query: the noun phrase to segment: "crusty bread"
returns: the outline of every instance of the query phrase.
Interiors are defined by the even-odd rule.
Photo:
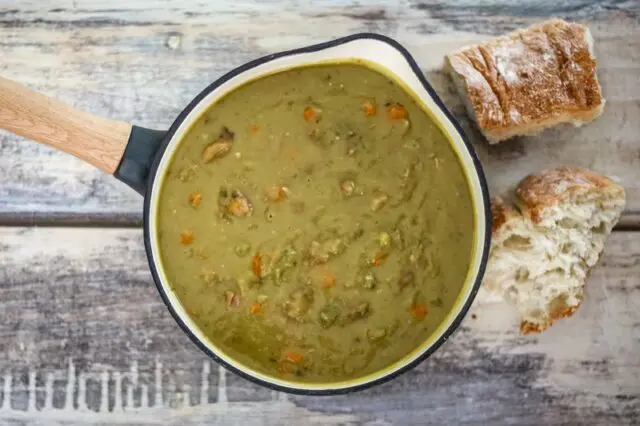
[[[490,143],[497,143],[517,135],[532,134],[559,123],[572,123],[577,126],[595,119],[601,114],[604,104],[596,73],[596,62],[593,50],[593,41],[589,29],[583,25],[553,19],[477,45],[467,47],[446,56],[445,67],[451,76],[468,112]]]
[[[590,270],[597,262],[604,248],[605,240],[618,220],[625,203],[624,189],[609,179],[586,169],[576,168],[556,168],[542,171],[524,178],[517,186],[515,192],[515,207],[499,198],[492,199],[493,224],[491,253],[484,281],[485,289],[515,303],[521,315],[520,329],[523,334],[542,331],[559,319],[574,314],[583,299],[585,283]]]

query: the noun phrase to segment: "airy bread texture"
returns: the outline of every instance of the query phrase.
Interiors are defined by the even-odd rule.
[[[542,171],[524,178],[515,189],[515,207],[499,198],[492,199],[493,224],[491,252],[483,286],[488,290],[501,295],[505,299],[515,303],[521,315],[520,329],[523,334],[543,331],[559,319],[572,315],[578,308],[584,297],[584,289],[589,272],[597,263],[605,245],[605,240],[618,220],[625,204],[625,193],[623,188],[607,178],[585,169],[577,168],[557,168]]]
[[[478,45],[470,46],[446,56],[445,69],[451,76],[469,114],[490,143],[497,143],[517,135],[534,134],[546,128],[562,123],[572,123],[577,126],[595,119],[601,114],[605,102],[597,77],[592,35],[586,26],[553,19]]]

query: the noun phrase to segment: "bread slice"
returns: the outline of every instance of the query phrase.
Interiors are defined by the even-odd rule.
[[[514,302],[521,315],[520,331],[524,334],[543,331],[559,319],[574,314],[584,297],[584,289],[589,272],[596,264],[604,248],[605,240],[618,220],[625,204],[625,193],[623,188],[607,178],[585,169],[577,168],[557,168],[542,171],[524,178],[517,186],[515,192],[515,207],[498,197],[492,200],[493,223],[491,252],[483,285],[488,291],[500,294],[507,300]]]
[[[596,71],[596,64],[591,33],[586,26],[557,19],[553,19],[483,43],[467,47],[446,56],[445,69],[451,76],[468,112],[490,143],[497,143],[517,135],[534,134],[548,127],[561,123],[572,123],[577,126],[595,119],[601,114],[605,101],[602,97]]]

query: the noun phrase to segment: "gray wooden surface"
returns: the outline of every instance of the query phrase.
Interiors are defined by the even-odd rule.
[[[516,318],[510,307],[480,297],[459,331],[432,357],[415,370],[374,389],[346,396],[317,398],[288,396],[257,387],[210,362],[177,327],[160,301],[148,271],[141,238],[141,199],[130,189],[73,158],[0,132],[0,387],[0,424],[160,424],[271,425],[292,424],[441,425],[640,424],[640,178],[640,1],[397,1],[287,0],[174,2],[154,0],[76,0],[72,1],[0,0],[0,73],[88,111],[150,127],[166,128],[183,106],[209,82],[235,66],[261,55],[360,31],[376,31],[395,37],[413,53],[431,82],[474,139],[495,192],[511,186],[527,172],[558,164],[587,166],[618,178],[628,191],[628,207],[621,228],[608,240],[604,257],[589,279],[587,301],[576,315],[539,336],[519,337]],[[601,83],[607,102],[604,115],[589,127],[556,129],[489,149],[469,123],[451,85],[439,69],[444,52],[537,21],[551,15],[588,23],[595,37]]]

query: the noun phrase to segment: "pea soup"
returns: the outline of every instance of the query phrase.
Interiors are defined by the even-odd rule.
[[[173,157],[161,191],[158,218],[162,265],[170,284],[188,314],[217,347],[249,367],[269,375],[304,382],[326,382],[346,380],[372,373],[402,359],[427,339],[450,312],[464,284],[471,261],[474,236],[472,199],[465,174],[447,137],[404,88],[380,72],[358,61],[296,68],[260,78],[237,88],[212,105],[185,134]]]

